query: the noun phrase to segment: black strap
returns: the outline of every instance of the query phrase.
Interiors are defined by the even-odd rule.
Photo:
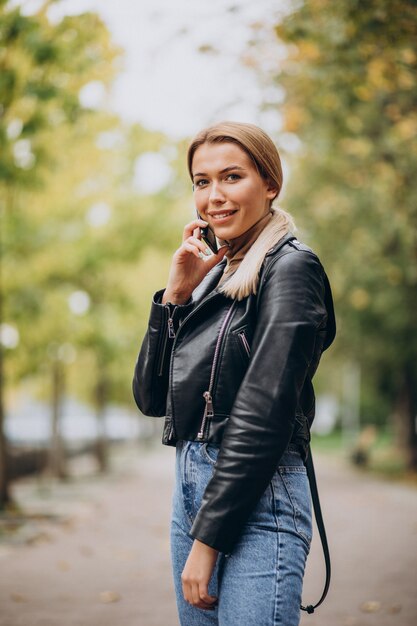
[[[329,588],[331,575],[331,569],[330,556],[325,529],[321,509],[318,492],[313,462],[310,445],[309,444],[305,464],[308,477],[316,521],[320,536],[324,554],[326,567],[326,577],[324,589],[320,600],[314,605],[300,606],[300,608],[310,614],[323,602],[327,594]]]
[[[327,594],[330,585],[331,571],[330,555],[327,540],[321,509],[310,445],[308,445],[307,452],[307,456],[304,461],[307,471],[315,516],[322,544],[326,567],[326,577],[324,590],[320,599],[315,605],[300,606],[300,608],[310,614],[323,602]],[[328,347],[333,339],[335,331],[335,320],[330,285],[326,274],[323,270],[323,275],[326,287],[325,303],[329,313],[330,325],[332,329],[332,333],[331,337],[326,337],[324,347]],[[257,306],[258,308],[260,296],[262,289],[262,278],[265,271],[265,258],[260,269],[259,287],[257,297]],[[289,232],[289,236],[288,240],[296,240],[296,237]]]

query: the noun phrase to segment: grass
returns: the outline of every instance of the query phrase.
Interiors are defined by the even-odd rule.
[[[312,434],[312,439],[311,443],[313,452],[316,451],[321,454],[326,454],[344,459],[351,463],[356,467],[360,467],[365,472],[391,480],[399,481],[417,486],[417,473],[410,471],[407,467],[407,462],[405,454],[395,443],[392,433],[387,430],[376,431],[375,440],[366,446],[367,452],[367,464],[358,466],[354,461],[352,454],[355,448],[355,441],[345,439],[341,431],[334,431],[327,435]]]

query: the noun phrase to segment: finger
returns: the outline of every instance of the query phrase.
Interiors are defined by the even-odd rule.
[[[202,605],[199,593],[199,587],[197,583],[193,583],[191,587],[191,591],[192,603],[195,606],[199,606],[201,609],[201,605]]]
[[[207,584],[201,583],[200,582],[199,589],[199,596],[202,602],[203,602],[208,605],[212,605],[217,602],[218,598],[215,596],[209,595],[208,590]]]
[[[190,583],[182,581],[182,589],[184,600],[190,604],[192,604],[193,603],[191,589]]]
[[[217,254],[213,254],[205,260],[206,266],[207,264],[207,269],[208,271],[212,268],[222,260],[226,253],[228,248],[225,246],[219,250]]]
[[[182,245],[183,249],[184,249],[193,254],[198,258],[203,258],[204,256],[201,250],[200,250],[195,246],[185,241]]]
[[[219,248],[216,256],[219,258],[219,257],[223,258],[223,257],[230,248],[230,246],[229,245],[225,245]]]
[[[189,236],[193,235],[193,231],[198,228],[200,227],[204,227],[208,225],[208,222],[204,220],[200,219],[196,219],[184,226],[183,235],[183,241],[185,241]]]
[[[206,256],[210,256],[211,252],[206,243],[203,241],[194,237],[189,237],[186,241],[198,247]]]
[[[207,604],[200,598],[199,587],[198,583],[192,583],[188,581],[186,582],[182,581],[182,586],[183,596],[186,601],[193,606],[206,610],[213,610],[214,608],[211,604]]]

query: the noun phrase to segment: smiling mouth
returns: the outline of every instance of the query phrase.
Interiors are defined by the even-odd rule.
[[[221,213],[213,214],[211,216],[214,221],[218,220],[223,219],[232,215],[236,213],[237,211],[238,210],[234,210],[230,211],[226,211]]]

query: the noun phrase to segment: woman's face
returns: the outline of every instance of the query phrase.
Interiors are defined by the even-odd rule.
[[[271,201],[276,195],[278,190],[267,183],[259,174],[249,156],[237,144],[229,142],[211,144],[207,143],[200,145],[194,154],[192,165],[192,170],[194,186],[194,196],[196,207],[201,217],[207,221],[218,238],[228,240],[236,238],[245,232],[267,212]]]

